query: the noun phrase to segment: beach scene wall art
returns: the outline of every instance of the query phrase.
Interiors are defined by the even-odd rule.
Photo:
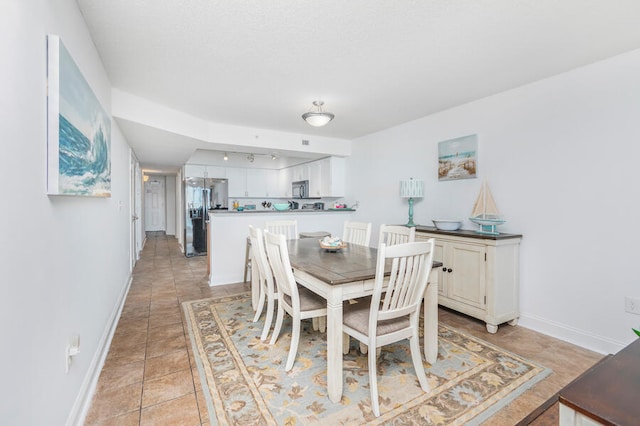
[[[439,181],[445,181],[477,178],[477,158],[478,140],[476,134],[443,141],[438,143],[438,177]]]
[[[111,119],[100,103],[71,56],[58,36],[47,35],[47,81],[48,85],[47,100],[47,193],[51,195],[66,195],[100,197],[111,197]]]

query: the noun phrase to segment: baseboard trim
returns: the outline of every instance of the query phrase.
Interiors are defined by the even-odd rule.
[[[124,304],[134,276],[130,273],[127,283],[123,287],[108,321],[92,361],[73,406],[66,423],[67,426],[79,426],[83,425],[91,405],[92,399],[95,392],[100,374],[108,353],[113,336],[120,318]]]
[[[613,340],[603,336],[600,336],[543,318],[532,315],[522,314],[519,319],[518,325],[562,340],[604,355],[609,354],[616,353],[627,345],[625,343]]]

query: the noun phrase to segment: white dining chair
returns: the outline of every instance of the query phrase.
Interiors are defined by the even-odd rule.
[[[342,237],[342,241],[345,242],[365,246],[369,246],[371,234],[371,230],[372,224],[370,223],[357,222],[345,221],[343,231]]]
[[[372,348],[377,348],[409,338],[413,364],[422,390],[428,393],[429,387],[423,366],[419,343],[419,329],[420,307],[432,267],[434,239],[426,241],[416,242],[387,246],[383,243],[379,246],[373,294],[370,298],[358,299],[357,303],[344,303],[343,314],[343,332]],[[377,383],[377,350],[368,350],[368,364],[372,411],[376,417],[380,417]],[[386,288],[382,287],[387,281],[385,275],[385,262],[391,260],[391,271]]]
[[[387,247],[388,246],[410,242],[415,242],[415,227],[409,227],[401,225],[384,225],[384,224],[380,226],[380,232],[378,244],[379,245],[384,243]]]
[[[299,239],[298,227],[297,220],[276,220],[274,221],[266,221],[265,226],[265,230],[273,234],[281,234],[285,235],[285,239]]]
[[[261,316],[266,302],[266,315],[265,322],[260,339],[264,341],[267,337],[272,324],[275,301],[279,299],[279,295],[275,287],[273,275],[271,268],[268,261],[264,243],[264,238],[262,230],[249,225],[249,237],[251,242],[252,258],[252,265],[256,274],[256,278],[259,288],[259,299],[257,303],[257,307],[253,322],[257,322]]]
[[[274,274],[279,295],[277,318],[270,344],[274,344],[277,340],[282,326],[285,311],[292,317],[292,325],[291,342],[288,356],[285,367],[285,371],[289,371],[293,366],[297,352],[300,336],[301,320],[311,318],[326,316],[327,312],[327,301],[322,297],[303,287],[299,287],[295,280],[289,258],[286,237],[281,234],[275,234],[265,231],[265,245],[269,263]]]

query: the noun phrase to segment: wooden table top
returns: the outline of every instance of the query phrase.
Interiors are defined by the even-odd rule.
[[[640,338],[636,340],[616,354],[608,358],[560,391],[559,396],[560,402],[589,417],[605,425],[637,425],[640,418],[640,405],[638,401],[638,395],[640,391]]]
[[[305,238],[296,240],[288,240],[288,247],[290,262],[292,267],[303,271],[324,282],[334,285],[366,280],[375,278],[377,258],[377,249],[348,243],[346,247],[335,252],[328,251],[320,247],[318,240],[313,238]],[[443,266],[441,262],[433,262],[433,267]],[[384,271],[390,273],[390,261]]]

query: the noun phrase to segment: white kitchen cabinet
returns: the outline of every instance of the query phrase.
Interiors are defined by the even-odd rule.
[[[247,169],[243,168],[239,168],[227,167],[226,170],[226,176],[228,180],[228,195],[231,199],[231,197],[247,197]]]
[[[323,197],[323,187],[324,177],[322,167],[322,163],[325,162],[325,159],[316,161],[309,163],[309,197]]]
[[[226,167],[216,166],[207,165],[206,168],[204,177],[209,178],[226,178]]]
[[[336,157],[329,157],[309,163],[308,162],[309,173],[310,197],[344,197],[345,193],[345,159]]]
[[[487,330],[491,333],[496,333],[499,324],[506,322],[516,326],[519,315],[519,247],[522,235],[500,234],[495,236],[480,234],[473,231],[464,230],[452,232],[446,231],[439,231],[431,227],[417,227],[416,240],[435,239],[434,261],[441,261],[444,265],[432,272],[438,274],[439,292],[439,304],[479,319],[485,322]]]
[[[288,168],[280,169],[278,177],[279,196],[291,197],[292,185],[293,180],[292,177],[292,168]]]
[[[246,196],[256,198],[275,197],[280,196],[278,181],[278,171],[269,169],[246,169]]]
[[[190,164],[185,164],[183,177],[186,178],[190,177],[213,178],[226,178],[226,171],[225,167],[214,166],[210,165]]]
[[[295,166],[291,167],[291,173],[292,181],[297,181],[308,180],[309,178],[309,168],[308,164],[302,164]]]
[[[331,157],[319,161],[322,179],[322,185],[321,192],[323,197],[344,197],[346,192],[345,189],[345,176],[346,172],[345,167],[345,158]]]

